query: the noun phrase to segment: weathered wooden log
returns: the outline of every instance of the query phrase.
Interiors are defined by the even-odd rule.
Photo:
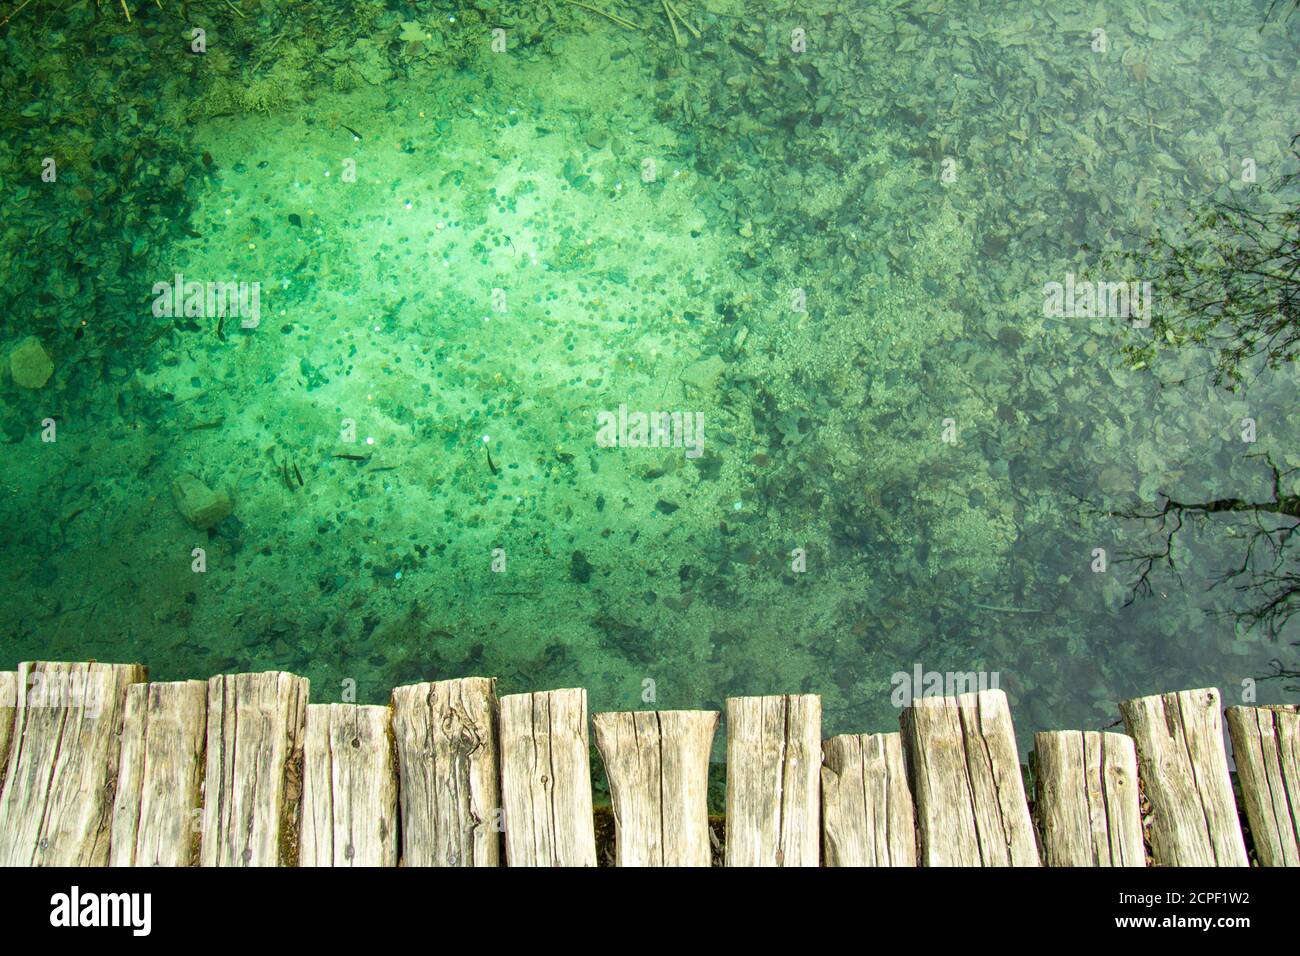
[[[1122,734],[1072,731],[1036,733],[1036,795],[1034,812],[1038,825],[1044,861],[1049,866],[1102,867],[1116,866],[1141,867],[1146,865],[1140,808],[1136,752],[1132,738]]]
[[[2,791],[7,770],[9,747],[15,722],[17,703],[17,672],[0,671],[0,791]]]
[[[596,860],[585,689],[569,689],[501,697],[500,704],[501,786],[504,815],[506,857],[508,866],[596,866]]]
[[[397,687],[392,694],[393,722],[398,764],[403,866],[496,866],[500,864],[502,819],[499,775],[499,752],[495,680],[475,677]]]
[[[618,866],[666,866],[709,867],[711,860],[707,798],[710,751],[719,716],[718,711],[604,712],[593,717],[597,744],[606,768],[615,823],[615,861]]]
[[[197,863],[202,808],[202,778],[205,760],[207,683],[195,680],[172,683],[132,684],[127,691],[116,794],[113,807],[109,864],[113,866],[189,866]]]
[[[17,697],[8,768],[0,798],[0,866],[105,866],[109,857],[111,811],[117,774],[127,686],[147,679],[144,666],[91,663],[24,663],[17,670]]]
[[[727,866],[818,866],[820,853],[821,698],[815,695],[773,696],[732,698],[727,701],[727,832],[724,861]]]
[[[1261,707],[1231,707],[1226,710],[1227,720],[1243,802],[1257,857],[1263,867],[1300,867],[1300,707],[1276,705]]]
[[[1153,862],[1158,865],[1187,866],[1245,866],[1249,865],[1231,786],[1220,716],[1221,698],[1217,689],[1209,688],[1132,699],[1119,704],[1126,726],[1136,745],[1141,783],[1151,805],[1151,838]]]
[[[392,707],[308,706],[308,681],[282,672],[150,685],[138,665],[35,663],[0,675],[0,865],[393,865],[400,831],[405,865],[496,865],[503,847],[510,865],[595,865],[585,690],[568,690],[495,698],[494,682],[479,677],[395,689]],[[1006,695],[989,692],[915,701],[902,715],[902,734],[840,736],[820,745],[820,700],[814,696],[739,698],[728,701],[727,865],[816,865],[820,854],[835,865],[1038,865]],[[1153,862],[1166,865],[1248,865],[1227,767],[1216,689],[1142,697],[1120,704],[1130,736],[1076,731],[1037,734],[1036,817],[1046,862],[1052,865],[1144,865],[1138,789],[1149,798]],[[597,741],[609,771],[619,865],[708,865],[707,804],[708,756],[718,714],[705,712],[597,714]],[[1300,866],[1300,708],[1277,706],[1227,711],[1246,812],[1261,865]]]
[[[822,792],[823,852],[826,867],[854,866],[911,867],[917,866],[917,838],[912,797],[899,733],[840,735],[823,742]]]
[[[300,822],[305,724],[309,692],[309,680],[282,671],[216,676],[208,681],[205,795],[200,859],[203,866],[268,866],[296,865]]]
[[[987,690],[945,698],[916,698],[902,714],[901,725],[916,803],[922,864],[928,866],[1039,866],[1039,859],[1033,825],[1027,803],[1007,697],[1001,690]]]
[[[391,709],[385,706],[363,706],[352,704],[314,704],[307,707],[303,787],[303,806],[299,866],[397,866],[399,846],[397,805],[398,796]]]

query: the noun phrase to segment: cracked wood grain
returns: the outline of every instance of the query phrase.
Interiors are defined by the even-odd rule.
[[[17,694],[7,771],[0,799],[0,866],[103,866],[108,862],[112,805],[115,792],[127,686],[147,679],[144,666],[91,663],[23,662],[16,673]]]
[[[606,768],[615,823],[615,863],[619,866],[669,866],[708,867],[711,862],[707,802],[710,750],[720,715],[715,711],[605,712],[593,717],[598,749]]]
[[[587,720],[587,695],[584,689],[566,689],[554,691],[504,696],[500,702],[501,764],[501,789],[504,814],[506,858],[508,866],[596,866],[596,859]]]
[[[1151,839],[1153,860],[1156,865],[1193,866],[1248,866],[1248,861],[1229,774],[1220,713],[1221,699],[1218,689],[1208,688],[1132,699],[1119,704],[1127,730],[1136,743],[1140,780],[1151,805]]]
[[[218,676],[207,681],[207,743],[200,861],[202,866],[261,866],[296,865],[301,805],[305,721],[309,692],[309,680],[282,671]]]
[[[195,852],[200,827],[206,731],[207,683],[198,680],[172,683],[133,684],[127,691],[116,797],[113,806],[109,864],[113,866],[188,866],[197,863]]]
[[[1133,740],[1125,734],[1071,731],[1037,733],[1035,737],[1036,773],[1035,812],[1046,866],[1141,867],[1146,865],[1137,774],[1137,759]]]
[[[1226,712],[1242,799],[1257,856],[1262,867],[1300,867],[1300,707],[1275,705],[1260,707],[1229,707]]]
[[[393,725],[398,766],[402,843],[402,866],[496,866],[500,865],[502,820],[495,680],[488,678],[471,677],[397,687],[392,694]]]
[[[821,701],[817,695],[785,695],[733,698],[727,700],[727,833],[725,849],[725,866],[818,866],[820,857]]]
[[[913,867],[917,866],[917,837],[911,790],[908,781],[900,733],[835,736],[823,742],[822,793],[823,846],[825,866],[890,866]]]
[[[390,707],[349,704],[310,704],[307,709],[303,783],[303,810],[299,857],[299,866],[373,867],[398,865],[397,782]]]
[[[17,672],[0,671],[0,791],[2,791],[7,770],[9,747],[14,727],[17,704]]]
[[[901,716],[902,733],[915,798],[922,864],[926,866],[1039,866],[1037,843],[1026,799],[1016,743],[1006,694],[999,690],[987,690],[950,697],[914,699]]]

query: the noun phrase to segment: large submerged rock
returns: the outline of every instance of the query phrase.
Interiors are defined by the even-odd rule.
[[[11,376],[16,384],[27,389],[38,389],[44,386],[54,372],[54,365],[39,339],[34,336],[29,336],[21,341],[12,351],[9,358]]]
[[[682,372],[680,377],[682,382],[701,391],[708,391],[715,385],[725,368],[725,363],[719,355],[713,355],[697,361],[689,366]]]
[[[173,481],[172,490],[177,507],[185,519],[195,528],[206,529],[215,526],[232,512],[233,504],[230,498],[225,492],[211,489],[199,479],[191,475],[181,475]]]

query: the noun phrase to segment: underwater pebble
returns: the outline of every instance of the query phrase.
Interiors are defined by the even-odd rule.
[[[709,389],[715,384],[725,368],[725,364],[721,356],[713,355],[696,362],[686,368],[681,375],[681,381],[685,384],[704,391]]]
[[[196,477],[184,473],[175,479],[172,486],[173,496],[177,507],[186,521],[196,528],[205,529],[212,527],[231,514],[234,505],[228,495],[222,491],[214,491]]]
[[[44,386],[54,371],[53,363],[40,341],[34,336],[29,336],[21,341],[10,353],[10,369],[13,380],[19,386],[29,389],[38,389]]]

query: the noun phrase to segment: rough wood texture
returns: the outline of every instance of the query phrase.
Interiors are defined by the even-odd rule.
[[[1132,739],[1125,734],[1066,731],[1035,734],[1036,796],[1034,812],[1038,822],[1044,861],[1049,866],[1107,867],[1114,866],[1145,866],[1136,754]]]
[[[299,866],[396,866],[398,858],[397,780],[391,726],[391,712],[388,707],[347,704],[308,705],[304,753],[303,814],[299,854]]]
[[[113,866],[188,866],[196,863],[202,804],[201,790],[206,733],[207,683],[198,680],[172,683],[133,684],[127,691],[117,787],[113,808],[109,863]]]
[[[9,746],[15,721],[17,702],[17,672],[0,671],[0,790],[2,790],[7,769]]]
[[[825,866],[890,866],[913,867],[917,865],[917,837],[912,801],[900,733],[836,736],[823,743],[822,790],[823,848]]]
[[[710,751],[719,716],[717,711],[607,712],[594,716],[597,745],[606,768],[615,823],[615,861],[618,866],[709,866],[712,858],[708,827],[707,792]]]
[[[501,810],[495,680],[488,678],[468,678],[397,687],[392,694],[393,722],[399,773],[403,866],[496,866],[500,864]]]
[[[1243,802],[1258,859],[1262,866],[1300,866],[1300,709],[1293,706],[1231,707],[1227,709],[1227,720]]]
[[[1151,838],[1153,861],[1158,865],[1191,866],[1247,866],[1248,862],[1232,791],[1222,731],[1220,693],[1212,688],[1138,698],[1119,704],[1127,728],[1136,744],[1141,782],[1151,805]]]
[[[585,689],[569,689],[505,696],[500,700],[501,784],[505,831],[506,860],[509,866],[596,866],[596,860]]]
[[[1007,697],[1001,690],[988,690],[946,698],[917,698],[904,710],[901,723],[916,804],[922,863],[927,866],[1039,866],[1035,834],[1026,799]]]
[[[818,866],[820,851],[821,700],[816,694],[731,698],[727,703],[727,823],[725,866]]]
[[[263,866],[296,864],[302,787],[303,749],[309,681],[283,671],[217,676],[208,681],[205,795],[200,859],[203,866]]]
[[[19,664],[17,680],[18,694],[6,777],[0,799],[0,866],[105,866],[109,854],[111,809],[116,780],[127,686],[147,679],[146,669],[138,665],[40,662]]]

